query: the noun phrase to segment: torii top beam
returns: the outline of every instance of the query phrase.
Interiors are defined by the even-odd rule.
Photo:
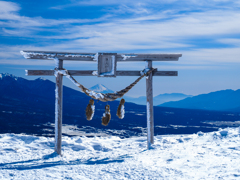
[[[65,52],[45,51],[32,51],[24,50],[20,53],[27,59],[37,59],[48,60],[56,58],[63,60],[82,61],[96,61],[97,59],[97,55],[101,53],[77,53]],[[117,53],[117,60],[118,62],[135,61],[144,61],[148,60],[153,61],[178,61],[179,57],[183,56],[181,55],[183,54],[146,54],[126,53]]]

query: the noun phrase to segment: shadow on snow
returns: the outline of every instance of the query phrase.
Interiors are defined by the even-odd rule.
[[[4,163],[0,164],[0,169],[18,170],[22,170],[39,169],[57,166],[64,165],[93,165],[115,163],[123,163],[125,158],[129,158],[132,156],[127,155],[123,155],[118,157],[115,159],[106,158],[102,159],[98,159],[90,158],[89,160],[83,161],[79,159],[78,159],[71,161],[60,161],[62,160],[51,162],[44,162],[44,160],[48,160],[54,158],[58,156],[56,152],[43,156],[43,158],[29,160],[25,161],[21,161],[8,163]],[[26,163],[33,163],[31,164],[24,164]]]

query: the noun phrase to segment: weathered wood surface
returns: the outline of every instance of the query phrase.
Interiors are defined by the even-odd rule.
[[[104,53],[100,55],[99,54],[98,61],[98,77],[103,77],[101,76],[108,77],[116,77],[116,65],[117,67],[116,57],[117,53]]]
[[[56,78],[56,82],[55,99],[55,134],[55,151],[60,155],[61,155],[61,151],[62,137],[62,109],[63,91],[63,75],[62,75],[58,73]],[[63,68],[63,60],[59,60],[58,67],[56,68],[61,69]]]
[[[155,61],[178,61],[179,57],[183,56],[181,55],[183,54],[137,54],[131,53],[133,54],[118,54],[117,57],[117,61],[121,62],[130,61],[144,61],[148,60]]]
[[[34,76],[53,76],[54,74],[54,70],[27,70],[27,74],[25,75]],[[94,70],[69,70],[68,72],[73,76],[97,76],[97,75]],[[116,75],[119,76],[141,76],[141,71],[116,71]],[[178,71],[154,71],[153,74],[153,76],[178,76]]]
[[[146,76],[146,92],[147,104],[146,109],[147,107],[147,142],[148,150],[154,142],[154,121],[153,114],[154,116],[153,107],[153,95],[152,78],[152,74],[151,72],[147,78]],[[147,61],[147,64],[148,68],[152,68],[152,61]]]
[[[26,51],[24,50],[19,52],[27,59],[35,59],[50,60],[54,60],[55,58],[63,60],[69,60],[86,61],[93,61],[94,57],[97,54],[95,53],[79,53],[63,52],[45,51]]]
[[[29,51],[25,50],[20,53],[27,59],[35,59],[52,60],[56,58],[64,60],[81,61],[92,61],[96,60],[96,55],[100,54],[102,53],[79,53],[63,52],[45,51]],[[117,61],[121,62],[134,61],[144,61],[148,60],[155,61],[176,61],[183,55],[181,54],[146,54],[126,53],[117,53]]]

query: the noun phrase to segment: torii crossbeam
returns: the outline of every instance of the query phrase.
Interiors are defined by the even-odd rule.
[[[74,53],[64,52],[42,51],[25,51],[25,50],[20,53],[27,59],[55,60],[57,70],[63,70],[63,61],[94,61],[98,62],[98,71],[94,70],[69,70],[68,72],[73,76],[92,76],[105,77],[128,76],[141,76],[141,71],[116,71],[117,62],[142,61],[146,61],[146,68],[152,69],[152,61],[177,61],[183,54],[154,54],[116,53]],[[62,132],[62,112],[63,78],[63,74],[59,73],[55,74],[55,70],[26,70],[26,75],[33,76],[51,76],[56,75],[56,89],[55,122],[55,151],[61,156]],[[150,73],[146,79],[147,115],[147,148],[149,149],[154,142],[154,132],[153,101],[153,97],[152,76],[178,76],[178,71],[158,71],[156,70]]]

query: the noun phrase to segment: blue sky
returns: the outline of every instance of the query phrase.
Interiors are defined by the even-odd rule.
[[[46,1],[16,0],[14,1],[0,1],[0,72],[8,72],[29,79],[33,79],[37,77],[26,77],[24,69],[54,69],[54,61],[30,60],[24,59],[18,51],[23,50],[64,51],[77,52],[93,52],[142,53],[180,53],[184,55],[176,62],[154,62],[153,66],[161,70],[179,70],[179,77],[154,77],[154,95],[176,92],[195,95],[225,89],[240,89],[240,42],[240,0],[231,1],[227,0],[163,0],[159,1],[153,0],[133,0],[129,1],[123,0],[92,0],[88,1],[70,0]],[[119,90],[130,84],[136,77],[99,78],[95,77],[76,77],[79,82],[88,87],[101,83],[113,90]],[[91,70],[96,70],[96,63],[76,62],[64,62],[64,67],[68,69]],[[145,80],[143,80],[129,92],[128,96],[145,96]],[[118,69],[135,70],[142,70],[146,64],[140,63],[118,63]],[[64,79],[64,85],[74,87],[68,79]],[[55,77],[44,77],[53,81]]]

